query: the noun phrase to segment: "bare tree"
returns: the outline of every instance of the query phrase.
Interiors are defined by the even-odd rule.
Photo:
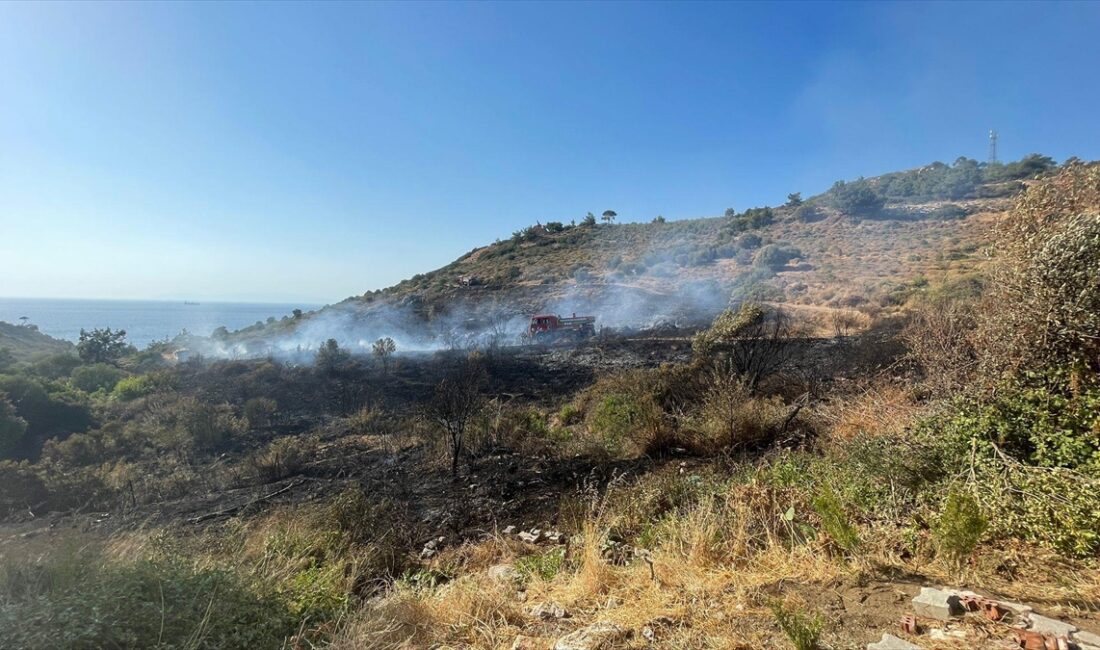
[[[485,404],[484,386],[486,382],[486,374],[484,368],[477,361],[469,360],[442,380],[436,387],[432,398],[425,407],[425,415],[432,421],[436,423],[447,438],[450,450],[452,475],[457,477],[459,461],[464,452],[464,444],[466,432],[471,423],[481,412]]]

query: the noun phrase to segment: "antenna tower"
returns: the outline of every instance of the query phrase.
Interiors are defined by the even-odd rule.
[[[995,165],[998,161],[997,156],[997,143],[998,135],[995,130],[990,130],[989,135],[989,149],[988,162]]]

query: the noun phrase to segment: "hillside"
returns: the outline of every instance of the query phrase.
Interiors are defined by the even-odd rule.
[[[727,210],[724,216],[675,221],[658,218],[649,223],[601,223],[592,215],[580,222],[542,222],[517,230],[511,237],[470,251],[442,268],[415,276],[387,289],[365,293],[301,318],[243,329],[226,342],[237,347],[232,354],[268,354],[272,345],[285,351],[311,349],[330,337],[353,351],[365,351],[372,340],[389,335],[404,349],[434,349],[493,330],[513,338],[523,331],[526,316],[539,311],[595,314],[600,327],[617,329],[698,328],[735,299],[746,296],[786,305],[824,322],[835,309],[871,315],[904,302],[910,294],[937,285],[968,286],[965,280],[981,266],[991,225],[1030,181],[1056,167],[1052,159],[1034,154],[1011,164],[986,165],[966,158],[834,185],[827,191],[804,200],[794,194],[785,206]]]
[[[28,361],[35,357],[65,352],[73,349],[73,345],[66,341],[55,339],[38,331],[36,327],[15,325],[0,321],[0,350],[7,349],[17,361]]]

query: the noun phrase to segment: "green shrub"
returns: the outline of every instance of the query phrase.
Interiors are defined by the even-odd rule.
[[[125,376],[124,372],[113,366],[105,363],[98,363],[76,367],[70,374],[70,381],[73,386],[87,393],[92,393],[102,390],[106,392],[112,391],[120,380]]]
[[[72,554],[34,564],[5,563],[0,572],[0,628],[4,630],[4,647],[10,650],[45,650],[55,648],[100,648],[178,650],[220,650],[282,647],[297,628],[284,601],[276,596],[254,588],[232,573],[213,569],[195,569],[171,560],[112,563],[90,553]]]
[[[937,524],[934,531],[937,545],[941,553],[955,563],[960,563],[971,555],[988,527],[988,521],[982,513],[976,500],[968,494],[953,489],[947,496]]]
[[[526,580],[534,577],[546,581],[552,580],[562,568],[565,558],[565,548],[555,548],[541,554],[525,556],[518,559],[515,564],[516,569]]]
[[[0,459],[22,443],[27,427],[27,421],[17,415],[15,408],[8,400],[4,393],[0,393]]]
[[[777,624],[790,641],[796,650],[817,650],[823,623],[820,615],[807,616],[795,610],[786,608],[779,602],[772,604],[771,609]]]
[[[857,529],[849,521],[849,517],[835,493],[831,488],[823,488],[812,502],[812,507],[820,519],[823,530],[837,547],[848,553],[852,553],[858,548],[860,541]]]
[[[574,404],[566,404],[561,409],[559,413],[559,419],[562,425],[567,426],[579,423],[583,418],[583,414]]]
[[[775,244],[769,244],[759,249],[753,259],[753,264],[759,267],[763,267],[771,269],[779,269],[785,266],[789,262],[802,256],[801,250],[788,246],[782,246]]]
[[[124,378],[117,382],[112,392],[113,397],[119,401],[128,402],[149,395],[158,390],[158,383],[152,375],[138,375]]]

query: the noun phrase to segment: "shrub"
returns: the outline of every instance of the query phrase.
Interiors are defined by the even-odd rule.
[[[296,628],[285,603],[276,596],[252,589],[245,581],[231,573],[215,569],[194,569],[172,560],[112,563],[86,553],[32,564],[6,565],[0,584],[0,629],[5,630],[4,647],[13,650],[34,650],[48,648],[156,648],[166,650],[221,650],[283,647]]]
[[[811,223],[819,221],[824,218],[824,214],[815,206],[811,204],[801,204],[794,212],[794,217],[804,223]]]
[[[871,216],[877,214],[883,207],[885,202],[882,196],[869,186],[868,181],[862,180],[850,183],[842,181],[835,183],[828,193],[835,208],[847,214],[855,216]]]
[[[849,522],[849,518],[835,492],[830,488],[823,488],[812,502],[812,507],[820,519],[822,528],[836,546],[847,553],[852,553],[858,548],[860,541],[857,529]]]
[[[49,495],[46,485],[27,462],[17,463],[9,461],[0,461],[0,485],[4,486],[0,493],[0,514],[9,515],[17,511],[26,512],[47,500]],[[3,585],[2,578],[0,578],[0,593],[2,593]]]
[[[953,220],[965,218],[969,213],[965,208],[956,204],[946,204],[936,208],[927,215],[931,218],[945,220]]]
[[[18,416],[14,407],[8,400],[4,393],[0,393],[0,459],[20,445],[27,428],[27,421]]]
[[[245,403],[243,409],[243,415],[250,429],[256,429],[269,426],[276,411],[278,406],[276,400],[264,397],[248,399]]]
[[[820,615],[808,616],[795,610],[786,608],[779,602],[772,604],[771,609],[777,624],[790,641],[796,650],[817,650],[823,623]]]
[[[93,393],[101,390],[107,392],[112,391],[118,382],[125,376],[124,372],[111,365],[103,363],[96,363],[75,368],[70,375],[70,382],[77,388],[87,393]]]
[[[583,418],[583,414],[574,404],[566,404],[561,409],[559,413],[559,420],[563,426],[567,426],[579,423]]]
[[[763,267],[775,270],[784,267],[789,262],[802,256],[801,251],[795,247],[787,246],[782,246],[775,244],[768,244],[757,251],[752,263],[756,266]]]
[[[562,568],[565,558],[565,548],[556,548],[540,554],[525,556],[518,559],[515,564],[516,571],[526,579],[535,577],[544,581],[551,581]]]
[[[288,436],[277,439],[270,443],[263,449],[252,454],[248,460],[248,465],[258,480],[262,483],[272,483],[300,473],[308,461],[315,457],[317,448],[317,441],[311,438]]]
[[[112,393],[113,397],[118,400],[124,402],[132,401],[150,394],[157,391],[159,387],[158,381],[151,375],[138,375],[120,379],[114,387]]]
[[[958,565],[971,555],[988,527],[988,521],[983,515],[977,502],[973,497],[958,490],[952,490],[947,497],[934,532],[937,545],[941,553]]]

